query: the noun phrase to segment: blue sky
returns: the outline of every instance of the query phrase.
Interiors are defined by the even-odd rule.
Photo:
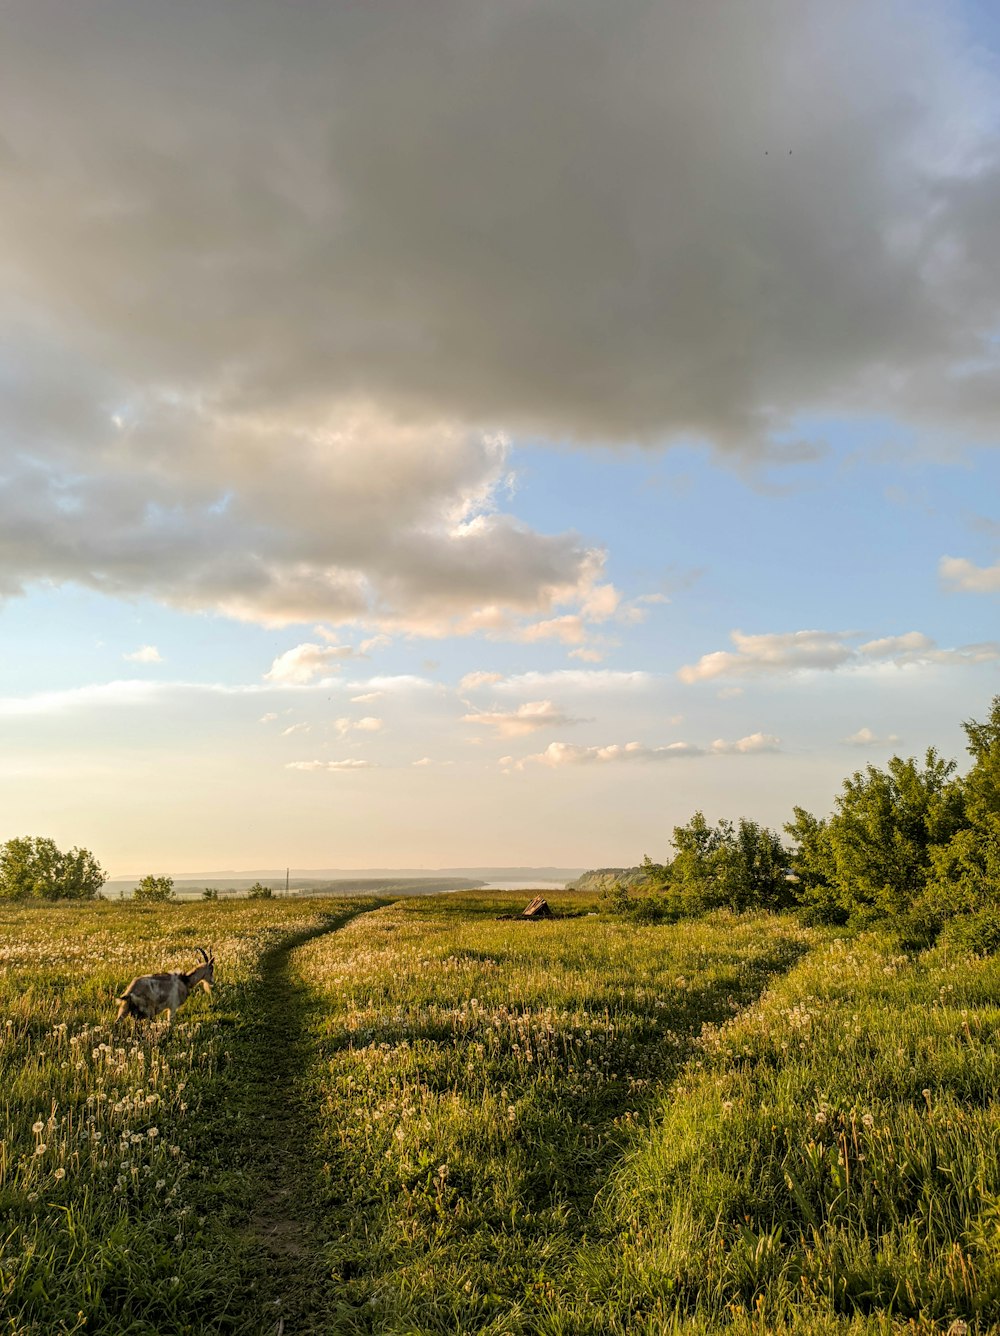
[[[1000,675],[1000,469],[997,19],[989,6],[755,2],[717,25],[706,7],[456,4],[315,9],[209,2],[190,14],[122,0],[89,17],[63,0],[10,6],[0,72],[1,193],[0,516],[0,836],[34,833],[93,848],[111,873],[263,866],[620,865],[667,854],[671,827],[696,809],[782,824],[796,802],[825,813],[850,770],[933,745],[960,757],[963,719],[986,714]]]

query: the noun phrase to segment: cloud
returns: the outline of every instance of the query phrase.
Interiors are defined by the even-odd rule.
[[[145,645],[134,651],[129,653],[123,653],[122,658],[128,661],[139,663],[160,663],[164,661],[157,647],[150,645]]]
[[[367,716],[357,720],[353,720],[347,717],[338,718],[335,723],[335,728],[341,737],[353,731],[373,733],[382,731],[384,727],[384,722],[381,718]]]
[[[900,739],[896,734],[890,734],[884,737],[878,737],[869,727],[865,726],[857,730],[857,732],[843,739],[845,745],[860,747],[888,744],[896,744]]]
[[[413,767],[426,767],[433,764],[432,758],[425,756],[412,762]]]
[[[465,714],[461,721],[494,728],[497,736],[505,738],[520,736],[548,727],[561,727],[583,722],[562,712],[549,699],[524,703],[510,712],[493,711]]]
[[[655,675],[645,671],[594,670],[580,669],[562,669],[549,672],[530,671],[505,678],[497,683],[495,689],[498,693],[517,694],[555,689],[561,692],[584,693],[600,692],[605,693],[642,691],[652,686],[657,680]]]
[[[274,712],[268,712],[261,716],[258,722],[265,724],[272,722],[278,719],[278,714]]]
[[[371,761],[353,758],[338,760],[306,760],[286,763],[285,768],[294,770],[307,771],[324,771],[328,772],[349,771],[370,768],[378,768],[376,763]]]
[[[501,758],[499,764],[504,768],[524,769],[528,764],[538,764],[552,768],[598,764],[649,763],[723,754],[748,754],[777,751],[780,743],[779,738],[761,733],[757,733],[733,742],[718,739],[707,749],[682,741],[654,747],[635,741],[627,743],[602,746],[578,746],[562,742],[552,742],[543,752],[527,756],[516,762],[509,757]]]
[[[768,752],[775,752],[779,750],[781,739],[773,735],[757,732],[732,742],[728,742],[723,739],[717,739],[711,745],[711,751],[716,754],[746,754]]]
[[[468,691],[484,686],[492,685],[502,680],[504,674],[480,670],[470,672],[464,675],[459,682],[459,690]]]
[[[945,583],[958,591],[976,593],[1000,593],[1000,562],[986,567],[978,566],[965,558],[942,556],[939,565],[939,574]]]
[[[300,722],[286,727],[281,733],[281,737],[289,736],[300,733],[307,733],[311,731],[311,727],[308,723]]]
[[[843,668],[859,669],[878,663],[900,666],[919,664],[975,664],[1000,658],[1000,642],[986,642],[941,650],[930,637],[916,631],[897,636],[882,637],[855,646],[851,642],[860,639],[857,632],[809,631],[747,635],[739,631],[731,632],[736,651],[717,651],[704,655],[695,664],[683,666],[677,674],[681,681],[690,684],[726,676],[740,677],[772,675],[777,676],[805,670],[831,671]]]
[[[306,684],[321,673],[339,670],[339,660],[354,657],[356,652],[349,646],[333,646],[325,648],[313,643],[303,643],[283,653],[274,660],[269,670],[264,675],[267,680],[280,683]]]
[[[593,544],[573,533],[544,534],[506,512],[507,437],[653,443],[698,439],[743,458],[807,452],[793,420],[833,410],[948,425],[957,439],[996,439],[1000,250],[995,78],[951,6],[780,0],[732,6],[721,24],[712,5],[458,3],[285,6],[280,24],[270,0],[173,6],[149,0],[107,0],[97,12],[52,0],[14,0],[0,53],[0,119],[6,135],[0,193],[0,330],[2,471],[0,593],[48,580],[276,625],[318,621],[438,635],[488,629],[567,637],[615,612]]]
[[[372,691],[350,697],[351,703],[370,703],[378,700],[384,697],[385,691]]]
[[[722,676],[782,672],[805,668],[836,668],[851,659],[852,651],[848,644],[852,634],[846,632],[800,631],[789,633],[749,635],[735,629],[730,635],[737,651],[717,651],[704,655],[696,664],[682,667],[677,675],[683,682],[692,683]]]

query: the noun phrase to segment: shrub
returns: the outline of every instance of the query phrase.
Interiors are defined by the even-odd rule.
[[[173,891],[174,883],[171,877],[148,874],[141,879],[133,893],[133,900],[142,903],[168,902],[173,899]]]
[[[1000,949],[1000,907],[990,905],[974,913],[954,917],[944,926],[941,936],[942,943],[958,951],[982,956],[993,955]]]

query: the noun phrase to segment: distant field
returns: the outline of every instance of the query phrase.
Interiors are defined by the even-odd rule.
[[[20,1336],[72,1333],[505,1333],[572,1334],[945,1332],[957,1318],[982,1334],[1000,1324],[1000,965],[936,951],[909,958],[878,938],[804,929],[789,918],[717,916],[670,926],[633,927],[595,914],[593,897],[555,892],[549,901],[566,916],[544,924],[497,920],[523,906],[521,896],[467,894],[380,902],[378,898],[0,909],[0,1332]],[[171,1030],[112,1031],[113,997],[136,971],[188,967],[199,943],[215,945],[220,983],[212,998],[191,998]]]

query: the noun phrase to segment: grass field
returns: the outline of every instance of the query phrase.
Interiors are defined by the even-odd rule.
[[[956,1332],[1000,1330],[1000,965],[937,951],[906,957],[884,939],[803,928],[791,918],[719,915],[669,926],[634,926],[595,914],[587,896],[549,897],[566,917],[537,924],[497,920],[524,901],[473,893],[402,901],[217,902],[149,907],[109,904],[0,910],[0,1333],[39,1336],[61,1333],[432,1333],[559,1334]],[[194,944],[215,945],[218,987],[190,1000],[171,1029],[113,1029],[114,996],[135,972],[191,966]]]

